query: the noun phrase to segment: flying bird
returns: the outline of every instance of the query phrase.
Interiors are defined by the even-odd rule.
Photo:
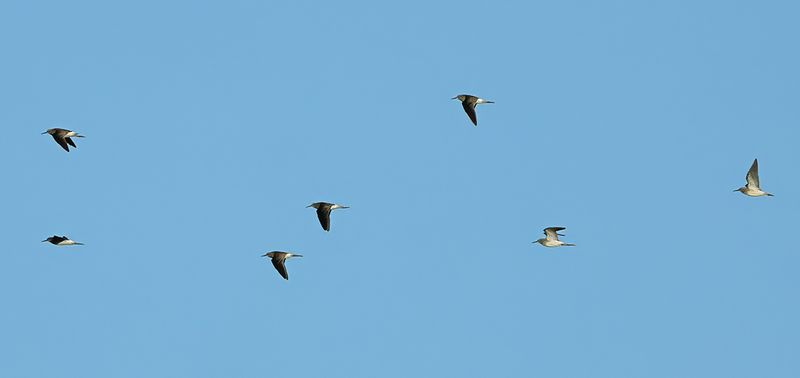
[[[765,192],[760,188],[760,184],[758,170],[758,163],[757,159],[755,159],[747,173],[746,178],[747,185],[733,191],[738,191],[748,196],[756,197],[763,196],[773,196],[772,194]]]
[[[337,209],[346,209],[350,207],[336,204],[324,202],[316,202],[306,207],[311,207],[315,208],[319,220],[322,227],[325,231],[330,231],[330,219],[331,211]]]
[[[291,258],[296,257],[303,257],[302,255],[285,252],[277,251],[272,251],[261,256],[271,258],[271,261],[275,268],[284,279],[288,281],[288,273],[285,266],[285,261]]]
[[[456,99],[462,102],[462,105],[465,111],[474,125],[477,126],[477,119],[475,108],[478,104],[494,103],[493,101],[489,101],[475,96],[464,94],[459,94],[451,99]]]
[[[546,237],[538,239],[534,243],[538,243],[546,247],[574,246],[575,244],[566,243],[558,239],[558,236],[564,236],[563,234],[559,234],[558,231],[564,230],[566,227],[548,227],[543,230]]]
[[[70,239],[66,236],[58,236],[54,235],[42,241],[43,242],[49,242],[52,244],[59,246],[81,245],[85,245],[82,243],[76,242]]]
[[[58,128],[50,128],[41,134],[50,134],[59,145],[65,150],[69,153],[69,146],[77,148],[76,144],[75,144],[71,138],[75,137],[78,138],[83,138],[84,136],[70,130]]]

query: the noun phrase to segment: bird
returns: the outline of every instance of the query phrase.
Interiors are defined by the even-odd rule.
[[[462,102],[462,105],[465,111],[474,125],[477,126],[477,118],[475,110],[476,105],[481,104],[494,103],[494,101],[485,100],[476,96],[464,94],[459,94],[451,99],[456,99]]]
[[[285,261],[291,258],[296,257],[303,257],[302,255],[279,251],[274,251],[266,253],[261,257],[267,257],[271,258],[271,261],[275,268],[284,279],[288,281],[288,273],[285,266]]]
[[[350,207],[336,204],[324,202],[316,202],[306,206],[315,208],[319,220],[322,227],[325,231],[330,231],[330,215],[332,210],[339,209],[346,209]]]
[[[41,134],[50,134],[59,145],[65,150],[69,153],[69,146],[77,148],[76,144],[75,144],[71,138],[75,137],[78,138],[83,138],[84,136],[70,130],[58,128],[50,128]]]
[[[758,161],[759,160],[755,159],[747,173],[746,178],[746,186],[739,188],[733,191],[738,191],[748,196],[756,197],[763,196],[773,196],[773,194],[768,193],[764,191],[760,188],[760,184],[758,170]]]
[[[54,235],[42,241],[43,242],[49,242],[52,244],[59,246],[81,245],[85,245],[82,243],[76,242],[70,239],[66,236],[58,236]]]
[[[566,227],[548,227],[543,230],[546,237],[539,239],[532,243],[538,243],[546,247],[574,246],[575,244],[566,243],[558,239],[558,236],[564,236],[563,234],[559,234],[558,231],[564,230]]]

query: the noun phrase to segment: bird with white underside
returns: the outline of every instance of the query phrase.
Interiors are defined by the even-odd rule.
[[[546,237],[544,238],[540,238],[532,243],[538,243],[546,247],[576,246],[574,244],[566,243],[558,239],[558,236],[565,236],[557,232],[563,230],[566,227],[548,227],[543,230]]]
[[[66,236],[61,236],[53,235],[42,241],[43,242],[49,242],[54,245],[59,246],[83,245],[83,243],[76,242],[70,239]]]
[[[748,196],[754,197],[767,196],[773,196],[773,194],[768,193],[764,191],[760,188],[760,183],[758,169],[758,161],[759,160],[755,159],[747,173],[746,178],[746,186],[739,188],[733,191],[738,191]]]

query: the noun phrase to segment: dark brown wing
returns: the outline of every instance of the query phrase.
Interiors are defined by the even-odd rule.
[[[285,267],[285,263],[284,265],[285,260],[283,259],[273,258],[271,261],[275,268],[284,279],[288,280],[288,274]]]
[[[73,141],[70,137],[66,137],[65,139],[67,143],[73,147],[77,147]]]
[[[331,211],[330,207],[324,206],[320,206],[320,208],[316,210],[321,225],[322,227],[325,231],[329,231],[330,229],[330,215]]]
[[[69,152],[69,148],[64,138],[61,138],[55,135],[53,135],[54,140],[64,149],[68,152]]]
[[[462,106],[472,122],[476,127],[477,125],[477,119],[475,109],[475,105],[474,103],[470,103],[467,101],[463,101]]]

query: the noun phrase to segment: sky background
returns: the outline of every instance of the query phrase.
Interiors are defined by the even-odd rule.
[[[3,241],[0,256],[0,377],[800,377],[800,317],[797,233],[800,199],[798,3],[789,1],[327,2],[3,1],[0,5],[0,123],[3,133],[0,225]],[[762,187],[776,197],[751,199],[737,192],[754,157],[759,159]],[[532,243],[546,226],[563,226],[572,248],[548,249]],[[478,108],[479,127],[473,127],[454,96],[464,92],[497,101]],[[352,206],[333,213],[331,233],[324,233],[308,203],[326,201]],[[306,256],[286,263],[291,280],[283,281],[262,253],[286,249]],[[87,135],[67,154],[42,130],[63,127]],[[40,241],[53,234],[68,236],[87,245],[61,248]]]

